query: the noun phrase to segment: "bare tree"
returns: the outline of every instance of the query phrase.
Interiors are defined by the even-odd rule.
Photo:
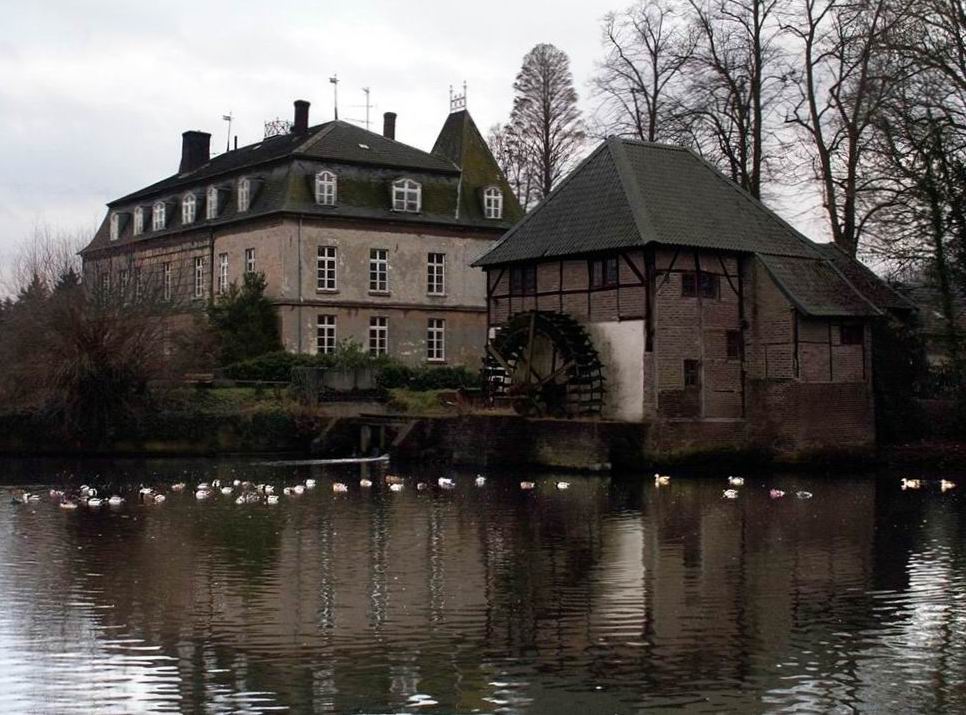
[[[778,0],[689,0],[697,42],[686,64],[690,81],[682,114],[697,149],[731,176],[736,183],[756,197],[761,198],[763,177],[769,158],[765,144],[775,142],[771,112],[781,97],[787,78],[779,63],[781,59],[778,38],[781,31],[776,16]]]
[[[521,69],[514,83],[515,98],[510,120],[513,131],[522,143],[531,161],[536,200],[544,198],[558,181],[573,165],[579,154],[585,136],[567,55],[551,44],[538,44],[524,58]]]
[[[33,229],[32,234],[17,246],[2,278],[5,289],[12,294],[17,294],[36,280],[43,284],[47,289],[52,289],[64,275],[70,273],[79,276],[81,271],[81,263],[79,252],[89,241],[94,232],[81,228],[67,230],[58,228],[46,223],[39,223]]]
[[[533,162],[527,145],[510,124],[496,124],[490,128],[487,141],[497,163],[511,187],[521,206],[526,210],[532,205],[534,196],[534,183]]]
[[[676,140],[675,110],[682,87],[682,71],[694,48],[694,37],[688,32],[683,18],[674,4],[668,0],[650,3],[643,1],[619,13],[610,13],[604,18],[602,31],[605,56],[598,66],[591,83],[598,102],[598,134],[635,137],[644,141]]]
[[[800,14],[789,17],[783,25],[785,32],[800,45],[802,70],[795,73],[797,97],[785,120],[798,128],[802,146],[811,173],[822,189],[824,207],[833,241],[850,255],[855,255],[866,223],[877,210],[878,177],[863,170],[878,117],[894,83],[901,80],[904,72],[888,49],[886,38],[903,14],[887,0],[803,0]]]

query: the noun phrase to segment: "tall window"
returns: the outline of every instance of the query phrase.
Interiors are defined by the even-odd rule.
[[[427,360],[432,361],[445,361],[445,320],[441,319],[429,318],[427,324]]]
[[[333,291],[337,290],[337,249],[333,246],[319,246],[317,258],[317,289],[320,291]]]
[[[700,386],[700,374],[701,364],[699,360],[687,359],[683,361],[684,379],[684,387],[696,387]]]
[[[152,229],[156,231],[164,229],[166,223],[165,214],[166,207],[164,203],[159,201],[153,205],[152,216]]]
[[[419,212],[421,208],[421,187],[419,183],[410,179],[399,179],[393,183],[393,210],[404,212]]]
[[[537,294],[537,273],[536,266],[529,265],[527,266],[521,266],[511,267],[510,274],[510,289],[511,295],[517,296]]]
[[[486,219],[501,219],[503,211],[503,195],[499,188],[493,187],[489,187],[484,192],[484,214]]]
[[[219,267],[218,288],[218,292],[222,294],[226,292],[228,288],[228,270],[229,262],[227,253],[221,253],[219,256]]]
[[[194,258],[194,298],[203,298],[205,291],[204,258],[199,256]]]
[[[737,330],[726,331],[726,354],[728,359],[736,360],[740,359],[742,351],[742,343],[741,332]]]
[[[163,296],[164,300],[170,300],[172,296],[172,276],[171,263],[164,263],[162,272],[163,276]]]
[[[143,231],[144,216],[143,207],[135,207],[133,223],[133,233],[135,236],[140,235]]]
[[[591,260],[589,265],[590,271],[590,282],[591,288],[604,288],[615,287],[619,284],[618,267],[618,260],[615,256],[610,258]]]
[[[191,194],[187,194],[182,200],[182,224],[190,224],[195,221],[196,213],[196,199],[193,193]]]
[[[119,214],[115,212],[111,214],[110,221],[110,240],[114,241],[118,240],[119,236],[119,224],[120,218]]]
[[[256,269],[255,248],[245,249],[245,269],[246,273],[255,273]]]
[[[317,204],[324,205],[335,205],[337,193],[337,182],[336,175],[330,171],[324,170],[315,175],[315,199]]]
[[[247,178],[242,178],[238,183],[237,195],[238,211],[243,212],[249,210],[250,200],[250,180]]]
[[[388,318],[380,316],[370,317],[369,330],[369,351],[370,355],[377,356],[387,354],[388,342]]]
[[[320,354],[330,354],[335,352],[336,348],[336,315],[319,315],[317,321],[317,352]]]
[[[427,293],[430,295],[445,295],[445,254],[441,253],[429,253],[427,260]]]
[[[389,291],[388,282],[388,249],[370,249],[369,274],[369,292],[386,293]]]
[[[218,201],[219,197],[218,190],[215,186],[211,186],[207,189],[206,208],[206,218],[210,220],[217,218],[219,210]]]

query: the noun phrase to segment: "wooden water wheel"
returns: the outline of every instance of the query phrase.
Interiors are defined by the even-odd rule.
[[[556,312],[531,311],[515,315],[497,330],[495,336],[487,345],[483,371],[491,398],[508,398],[517,413],[528,416],[574,417],[600,415],[604,394],[604,378],[598,353],[585,329],[570,316]]]

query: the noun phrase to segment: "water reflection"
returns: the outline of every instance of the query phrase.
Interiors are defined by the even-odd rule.
[[[0,697],[2,712],[146,711],[270,712],[275,709],[326,712],[634,712],[649,708],[720,712],[884,710],[966,711],[966,506],[959,493],[900,492],[894,479],[859,478],[811,479],[793,475],[749,479],[737,501],[721,499],[722,478],[678,478],[661,490],[635,478],[569,477],[570,489],[557,491],[552,476],[539,476],[535,492],[520,491],[521,474],[492,475],[481,489],[468,474],[458,476],[456,490],[415,491],[413,477],[401,493],[391,493],[373,472],[199,461],[113,465],[4,462],[5,483],[60,487],[69,472],[77,484],[99,472],[110,490],[158,482],[275,478],[277,484],[315,477],[319,488],[274,507],[173,496],[163,506],[63,513],[54,504],[0,505]],[[768,499],[771,487],[815,492],[811,501]],[[335,480],[350,482],[348,495],[330,491]],[[371,490],[358,487],[359,476],[374,478]]]

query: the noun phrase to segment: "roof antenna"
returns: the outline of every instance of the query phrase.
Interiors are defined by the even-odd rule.
[[[367,131],[371,130],[370,129],[370,109],[372,105],[370,103],[370,87],[363,87],[362,90],[365,95],[365,126]]]
[[[226,152],[231,150],[230,142],[231,138],[231,132],[232,114],[230,111],[227,115],[223,115],[222,119],[228,123],[227,127],[226,146]]]
[[[450,113],[452,113],[466,109],[467,85],[464,80],[462,87],[463,91],[461,95],[455,95],[451,84],[449,88],[450,102]]]
[[[333,84],[334,100],[334,119],[338,121],[338,109],[337,86],[339,81],[336,73],[333,76],[329,78],[330,83]]]

